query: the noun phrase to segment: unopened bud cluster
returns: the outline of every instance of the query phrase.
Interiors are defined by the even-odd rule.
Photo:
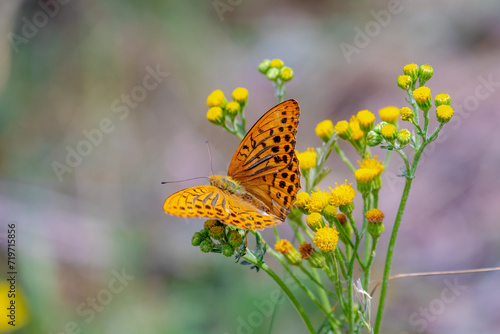
[[[234,228],[223,224],[220,221],[213,219],[205,221],[203,229],[193,234],[191,242],[193,246],[199,246],[201,251],[205,253],[215,252],[216,253],[221,253],[227,257],[231,257],[235,252],[239,250],[243,243],[243,237],[239,229]]]

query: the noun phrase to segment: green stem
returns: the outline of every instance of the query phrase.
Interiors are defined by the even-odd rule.
[[[424,141],[415,155],[411,168],[408,168],[408,161],[404,160],[407,167],[407,175],[404,189],[403,191],[401,200],[395,220],[388,248],[386,259],[379,303],[374,329],[374,334],[378,334],[380,330],[382,318],[388,286],[395,246],[396,241],[407,201],[413,180],[415,176],[415,171],[423,151],[428,143],[428,141]]]
[[[339,147],[337,142],[335,142],[333,147],[336,152],[342,160],[347,166],[352,173],[356,170],[350,161],[344,153],[342,149]]]
[[[294,306],[301,317],[310,333],[315,334],[317,333],[309,318],[299,301],[288,287],[278,275],[265,263],[257,260],[257,259],[251,252],[247,252],[247,253],[243,258],[249,262],[255,265],[267,273],[280,287],[283,291],[288,297]]]

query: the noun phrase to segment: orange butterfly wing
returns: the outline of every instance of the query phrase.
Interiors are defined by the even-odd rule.
[[[188,188],[175,193],[168,197],[164,204],[164,208],[165,212],[176,216],[213,219],[217,219],[224,223],[243,228],[262,229],[280,222],[273,216],[261,211],[251,204],[238,197],[223,191],[222,189],[209,185]]]
[[[298,104],[295,100],[287,100],[272,108],[257,121],[241,142],[230,163],[228,171],[228,175],[241,184],[246,191],[258,199],[268,208],[267,212],[279,218],[281,222],[285,220],[296,198],[296,194],[300,188],[300,171],[295,151],[296,135],[299,122],[300,112]]]

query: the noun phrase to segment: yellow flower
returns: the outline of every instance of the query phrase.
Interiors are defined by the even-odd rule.
[[[302,170],[308,170],[316,166],[317,157],[317,153],[314,150],[314,148],[308,148],[307,151],[301,153],[297,153],[297,157],[299,161],[299,165]]]
[[[334,132],[333,124],[331,120],[325,120],[319,123],[318,123],[315,129],[315,131],[318,137],[322,139],[324,142],[328,142],[329,138],[330,139]]]
[[[396,122],[400,114],[400,109],[394,106],[389,106],[379,110],[379,114],[382,120],[392,124],[396,124]]]
[[[316,212],[314,212],[312,213],[306,217],[306,221],[307,225],[311,228],[311,230],[315,231],[321,227],[325,226],[325,224],[323,218],[320,213]]]
[[[293,247],[291,243],[285,239],[283,239],[276,242],[275,246],[275,250],[281,253],[282,254],[287,254]]]
[[[421,86],[423,84],[431,78],[433,74],[433,69],[430,65],[426,64],[423,65],[419,67],[419,78]]]
[[[248,96],[248,90],[244,88],[241,87],[235,88],[232,93],[232,98],[241,105],[245,106]]]
[[[279,69],[283,67],[284,66],[284,62],[280,59],[273,59],[272,61],[271,59],[270,65],[271,67]]]
[[[384,218],[384,213],[383,215],[382,211],[377,208],[373,208],[373,209],[368,210],[365,215],[369,223],[380,223],[382,222]]]
[[[335,182],[336,186],[335,188],[328,187],[331,191],[329,203],[334,206],[338,207],[346,205],[351,204],[356,195],[356,191],[352,188],[351,184],[347,185],[347,179],[344,184],[339,185]]]
[[[321,191],[318,188],[318,191],[312,193],[311,196],[310,200],[306,207],[311,213],[314,212],[321,212],[327,204],[328,204],[330,195],[327,192]]]
[[[411,121],[414,115],[413,110],[407,107],[402,107],[400,111],[400,116],[401,120],[406,121]]]
[[[431,106],[431,91],[428,87],[424,86],[421,86],[413,91],[413,98],[414,96],[416,102],[420,109],[424,111],[428,111]]]
[[[370,209],[365,215],[369,224],[368,224],[367,228],[367,232],[375,239],[377,238],[384,232],[385,228],[383,223],[384,215],[379,209],[375,208],[374,209]]]
[[[375,171],[371,169],[367,168],[362,168],[355,170],[354,175],[357,181],[357,187],[359,191],[363,194],[365,194],[371,191],[372,187],[371,183],[374,179],[377,176]]]
[[[352,130],[350,129],[349,124],[347,121],[344,120],[342,121],[337,122],[334,128],[335,130],[338,134],[340,138],[344,140],[348,140],[351,139],[352,134]]]
[[[395,126],[391,124],[385,124],[381,129],[381,134],[383,138],[389,141],[390,141],[394,139],[396,135],[396,132],[397,130]]]
[[[235,101],[232,101],[227,103],[226,108],[225,108],[227,112],[231,117],[235,117],[238,113],[240,110],[240,105],[239,103]]]
[[[225,105],[226,101],[226,99],[222,91],[220,90],[214,90],[207,98],[207,105],[211,107],[222,107]]]
[[[293,70],[289,67],[285,66],[280,69],[280,76],[283,81],[289,81],[293,78],[294,74]]]
[[[376,160],[377,159],[377,155],[375,155],[373,159],[370,159],[368,155],[367,155],[365,159],[363,159],[362,163],[359,163],[361,168],[367,168],[373,170],[376,174],[377,176],[381,174],[385,168],[382,163]]]
[[[375,115],[371,112],[368,110],[362,110],[357,113],[356,118],[359,124],[361,129],[365,132],[367,132],[373,128],[373,126],[375,119]]]
[[[338,231],[333,227],[324,227],[317,230],[315,234],[314,240],[314,244],[321,250],[325,252],[331,251],[335,250],[338,240]]]
[[[321,213],[327,220],[328,222],[332,222],[336,217],[337,211],[336,207],[330,204],[327,204],[323,209]]]
[[[302,261],[300,254],[292,245],[289,241],[288,241],[284,239],[279,241],[275,244],[275,250],[283,254],[288,262],[293,265],[300,265]]]
[[[451,104],[451,98],[449,95],[449,94],[444,93],[440,93],[435,96],[435,106],[438,107],[441,105],[446,105],[450,106]]]
[[[397,142],[403,147],[407,145],[410,142],[411,138],[412,135],[410,131],[406,129],[402,129],[397,132],[396,137]]]
[[[305,192],[299,192],[296,197],[295,206],[299,208],[305,208],[310,201],[310,197],[309,193]]]
[[[217,125],[221,125],[223,124],[225,119],[224,116],[222,109],[219,107],[213,107],[209,109],[206,115],[207,119],[211,122]]]
[[[454,113],[453,109],[451,106],[447,105],[441,105],[436,108],[436,114],[437,120],[441,123],[447,123],[452,117]]]
[[[412,64],[407,64],[403,69],[404,74],[409,76],[412,78],[413,82],[415,82],[417,77],[418,77],[419,72],[419,68],[418,65],[411,63]]]
[[[361,139],[364,137],[364,133],[360,127],[359,121],[358,120],[356,116],[352,116],[349,123],[349,126],[352,131],[352,139],[356,141]]]
[[[407,90],[411,88],[412,82],[413,84],[411,77],[407,75],[402,75],[398,77],[397,82],[398,87],[402,88],[403,90]]]

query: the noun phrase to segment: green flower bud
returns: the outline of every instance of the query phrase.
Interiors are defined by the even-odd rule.
[[[192,237],[192,238],[191,242],[193,246],[199,246],[201,243],[205,238],[200,232],[195,232]]]
[[[208,253],[212,251],[214,246],[214,245],[211,239],[204,239],[200,244],[200,250],[205,253]]]
[[[258,69],[261,73],[266,74],[270,66],[270,61],[269,59],[265,59],[258,65]]]
[[[224,244],[222,248],[222,254],[227,257],[231,257],[234,253],[235,251],[233,247],[229,244]]]
[[[280,76],[283,81],[289,81],[293,78],[294,74],[293,70],[289,67],[285,66],[280,69]]]
[[[433,69],[430,65],[426,64],[419,67],[419,77],[420,85],[422,85],[427,81],[433,76]]]
[[[236,248],[240,247],[243,243],[243,238],[238,230],[233,230],[228,233],[227,237],[229,244],[235,248]]]
[[[372,147],[379,145],[382,141],[382,137],[376,132],[372,130],[368,132],[367,137],[367,145],[371,146]]]
[[[404,147],[410,142],[411,138],[412,135],[410,131],[406,129],[402,129],[397,132],[396,137],[397,142],[402,146],[400,147]]]
[[[275,81],[278,77],[280,73],[279,69],[272,67],[274,68],[270,68],[266,73],[267,78],[272,81]]]

